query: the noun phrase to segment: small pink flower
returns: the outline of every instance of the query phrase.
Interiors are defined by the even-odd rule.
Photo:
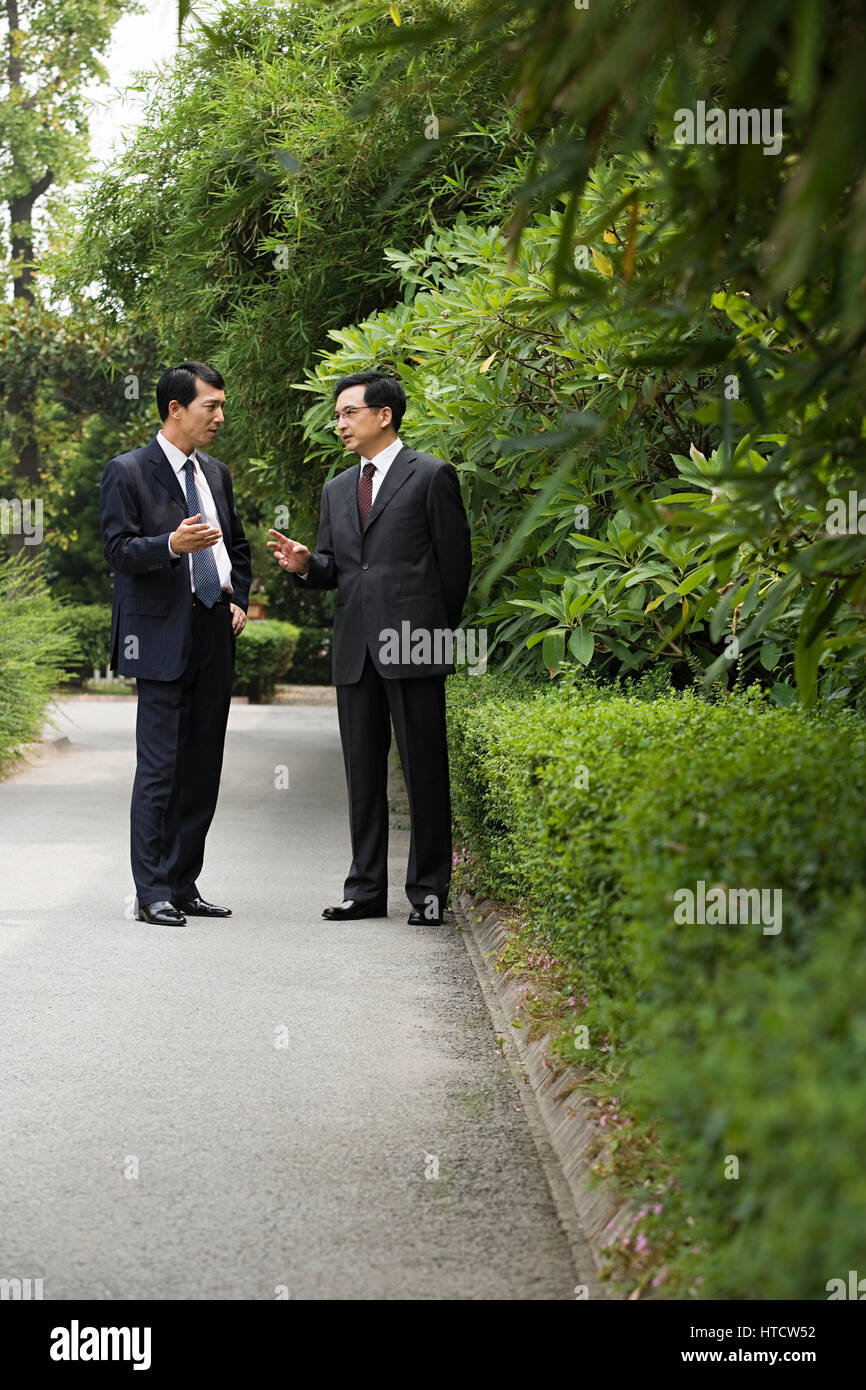
[[[599,1121],[599,1125],[603,1127],[607,1124],[607,1117],[603,1115]]]
[[[663,1204],[656,1204],[652,1209],[654,1214],[660,1214],[663,1209]]]

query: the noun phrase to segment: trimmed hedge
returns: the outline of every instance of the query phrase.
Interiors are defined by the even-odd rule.
[[[481,862],[480,890],[504,899],[521,898],[559,956],[569,963],[589,1004],[582,1016],[595,1049],[606,1036],[618,1071],[616,1091],[638,1123],[653,1124],[690,1205],[701,1256],[685,1251],[670,1271],[665,1291],[681,1290],[701,1275],[700,1296],[730,1299],[823,1299],[828,1280],[866,1267],[866,1172],[861,1157],[866,1148],[866,947],[863,940],[866,729],[854,716],[820,717],[765,706],[757,691],[712,705],[688,692],[643,698],[587,684],[521,696],[493,677],[449,680],[449,720],[455,817],[461,843]],[[758,923],[676,925],[676,896],[702,882],[711,887],[782,890],[781,931],[771,935]],[[739,1178],[723,1176],[728,1154],[739,1158]]]
[[[291,666],[302,630],[291,624],[273,620],[248,622],[236,646],[235,691],[256,702],[269,700],[273,695],[276,682],[286,674]],[[68,655],[64,663],[66,678],[80,682],[90,678],[95,667],[103,671],[109,663],[111,607],[107,605],[65,605],[55,609],[57,624],[70,634],[74,646],[68,645]]]
[[[291,665],[300,630],[291,623],[268,619],[249,622],[236,641],[235,692],[247,695],[252,702],[268,702],[273,696],[276,682],[286,675]]]
[[[330,628],[300,627],[299,637],[292,662],[291,672],[292,682],[296,684],[327,685],[332,684],[332,671],[331,652],[332,632]]]
[[[39,738],[54,688],[63,676],[64,665],[72,653],[72,639],[58,631],[60,609],[50,598],[33,564],[14,559],[0,560],[0,770],[14,759],[25,744]]]
[[[72,636],[76,649],[75,655],[66,664],[66,677],[80,683],[92,677],[95,668],[104,673],[110,661],[111,604],[76,605],[64,605],[61,616],[62,625]]]

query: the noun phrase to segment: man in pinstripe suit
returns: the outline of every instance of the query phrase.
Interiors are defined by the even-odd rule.
[[[188,916],[227,917],[231,910],[203,900],[195,883],[203,863],[205,839],[216,807],[233,677],[236,636],[245,626],[251,575],[250,550],[234,500],[231,476],[225,465],[206,452],[223,421],[224,383],[219,373],[204,363],[186,362],[163,373],[156,390],[162,428],[148,445],[113,458],[105,467],[101,490],[101,516],[106,558],[115,573],[111,641],[111,667],[137,680],[137,765],[131,807],[131,853],[138,921],[183,927]]]
[[[389,818],[387,788],[387,762],[393,722],[410,804],[411,833],[406,881],[410,926],[441,925],[451,878],[452,836],[444,679],[454,670],[453,641],[470,585],[472,562],[471,539],[457,472],[451,463],[406,445],[397,434],[407,405],[400,380],[374,369],[343,376],[335,385],[335,425],[347,450],[359,454],[359,462],[330,479],[323,487],[316,552],[272,529],[270,546],[281,567],[311,589],[337,589],[333,641],[333,671],[348,790],[353,858],[340,903],[323,909],[325,920],[342,921],[387,915]]]

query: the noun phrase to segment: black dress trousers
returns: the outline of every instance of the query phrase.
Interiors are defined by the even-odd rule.
[[[440,916],[446,905],[451,876],[452,834],[445,705],[445,675],[384,679],[376,670],[368,650],[359,682],[337,686],[338,714],[347,780],[353,860],[344,888],[344,898],[366,903],[386,902],[388,881],[387,858],[388,840],[387,762],[393,724],[408,794],[411,819],[411,835],[405,892],[413,906],[430,917]]]
[[[234,670],[235,641],[229,604],[223,600],[209,609],[189,595],[193,606],[189,661],[180,677],[174,681],[138,680],[137,743],[137,769],[133,786],[131,814],[131,859],[136,892],[141,906],[164,900],[176,902],[198,896],[196,881],[203,863],[205,839],[216,809]]]

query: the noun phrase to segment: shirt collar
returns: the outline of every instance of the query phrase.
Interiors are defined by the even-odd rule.
[[[377,470],[384,473],[404,446],[399,437],[371,459],[361,455],[361,466],[372,462]]]
[[[166,456],[176,473],[180,473],[185,467],[187,456],[178,447],[168,440],[160,430],[157,435],[157,440]],[[191,455],[195,463],[199,462],[194,449]]]

